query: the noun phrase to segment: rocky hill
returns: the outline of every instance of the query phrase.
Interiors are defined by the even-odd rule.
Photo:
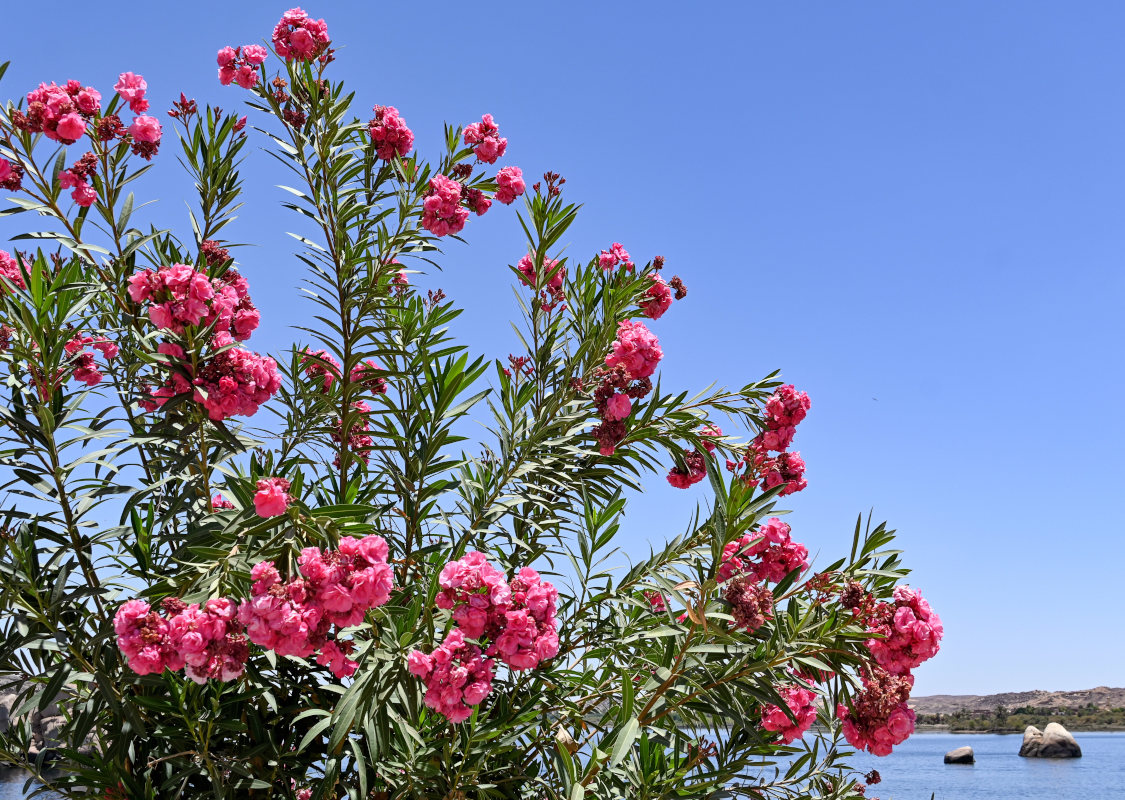
[[[1092,704],[1101,709],[1125,708],[1125,688],[1114,688],[1101,686],[1088,690],[1052,692],[1041,690],[984,695],[936,695],[910,698],[909,704],[918,714],[948,714],[963,710],[989,712],[1001,707],[1010,710],[1026,707],[1046,709],[1079,708]]]

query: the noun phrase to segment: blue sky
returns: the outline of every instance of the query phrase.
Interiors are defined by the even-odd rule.
[[[398,106],[423,152],[436,153],[443,121],[466,123],[493,112],[510,144],[506,160],[533,176],[551,168],[567,176],[570,199],[585,203],[567,251],[583,258],[619,240],[641,261],[661,253],[691,292],[653,327],[664,345],[664,386],[740,385],[778,367],[814,400],[796,443],[809,466],[809,489],[792,499],[794,533],[827,563],[845,549],[856,515],[869,509],[898,528],[912,576],[946,622],[944,651],[917,672],[917,695],[1123,685],[1120,604],[1125,427],[1121,419],[1125,225],[1124,7],[1116,3],[823,3],[637,4],[427,3],[423,14],[404,4],[328,2],[304,7],[327,20],[340,54],[334,69],[358,94],[357,114],[377,103]],[[158,111],[181,91],[235,110],[245,93],[215,81],[215,50],[267,38],[284,5],[197,2],[95,14],[86,3],[55,3],[56,25],[33,3],[7,8],[4,58],[14,62],[0,89],[13,99],[44,80],[81,79],[108,94],[119,71],[144,73]],[[519,258],[523,241],[513,212],[498,207],[466,228],[471,247],[451,244],[442,274],[417,278],[422,287],[441,287],[466,308],[460,329],[478,352],[502,357],[517,346],[502,310],[516,311],[505,265]],[[261,245],[238,254],[264,318],[252,346],[271,351],[287,346],[300,270],[285,232],[301,224],[279,206],[285,176],[258,150],[247,159],[247,207],[229,237]],[[703,489],[676,492],[655,475],[651,492],[630,507],[625,546],[633,551],[680,532]],[[153,222],[187,231],[181,198],[187,187],[168,146],[148,180]]]

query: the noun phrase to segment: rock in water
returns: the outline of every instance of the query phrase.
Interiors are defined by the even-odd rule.
[[[950,751],[944,755],[944,763],[949,764],[975,764],[975,759],[973,751],[970,746],[964,746]]]
[[[1056,758],[1078,758],[1082,755],[1080,747],[1074,738],[1062,725],[1052,722],[1047,725],[1044,730],[1040,732],[1035,726],[1028,726],[1025,732],[1019,755],[1023,757]]]

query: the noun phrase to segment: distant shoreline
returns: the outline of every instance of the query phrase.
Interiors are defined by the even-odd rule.
[[[1024,729],[1013,728],[980,730],[965,729],[959,728],[955,729],[948,725],[936,725],[929,724],[916,726],[915,734],[932,733],[949,733],[961,735],[978,734],[1007,735],[1023,735]],[[1125,733],[1125,726],[1108,726],[1094,727],[1066,725],[1067,730],[1073,733]]]

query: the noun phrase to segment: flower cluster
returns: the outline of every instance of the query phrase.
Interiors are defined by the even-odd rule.
[[[226,499],[221,493],[217,493],[212,497],[211,502],[212,509],[216,511],[234,509],[235,507],[234,503]]]
[[[497,159],[504,155],[507,144],[507,139],[498,136],[498,128],[491,114],[484,114],[481,122],[468,125],[464,131],[464,143],[470,145],[478,161],[489,164],[495,163]]]
[[[120,351],[118,345],[110,340],[100,336],[87,336],[77,332],[64,346],[65,353],[70,357],[73,370],[73,377],[91,387],[98,385],[104,376],[96,365],[94,354],[85,348],[89,346],[101,352],[107,362],[116,357]]]
[[[480,647],[465,641],[465,634],[456,627],[448,632],[444,642],[429,654],[414,649],[408,656],[408,668],[411,674],[423,680],[426,686],[424,703],[453,723],[463,722],[472,715],[474,706],[479,705],[490,692],[495,667],[493,659],[484,657]]]
[[[640,305],[645,316],[652,319],[658,319],[666,312],[673,302],[672,290],[660,274],[654,272],[648,276],[652,283],[644,292]]]
[[[129,280],[129,295],[136,303],[149,302],[148,316],[155,326],[179,334],[184,333],[186,326],[206,327],[213,324],[216,332],[233,331],[234,337],[241,341],[246,339],[257,326],[259,319],[258,311],[249,303],[246,282],[239,275],[233,284],[224,280],[209,278],[206,273],[184,264],[175,264],[155,271],[146,269],[133,275]]]
[[[190,679],[201,684],[211,677],[226,682],[242,675],[248,655],[247,638],[241,633],[234,602],[223,597],[207,601],[202,608],[197,604],[188,605],[176,598],[166,598],[162,605],[166,617],[152,610],[148,603],[140,600],[131,600],[123,604],[115,614],[114,624],[118,646],[127,659],[130,668],[139,675],[161,673],[165,668],[175,671],[182,668]]]
[[[808,567],[808,549],[802,544],[792,541],[790,526],[775,516],[762,525],[754,535],[746,535],[726,544],[722,554],[722,559],[716,578],[721,583],[740,573],[750,573],[761,582],[778,582],[795,569],[804,570]]]
[[[4,158],[0,158],[0,188],[12,191],[17,191],[22,187],[23,169],[21,164],[11,162]]]
[[[26,289],[26,283],[20,268],[19,262],[8,251],[0,250],[0,276],[20,289]],[[7,291],[0,283],[0,292]]]
[[[259,517],[268,518],[284,514],[293,499],[289,493],[290,483],[287,479],[276,477],[269,477],[257,481],[254,499],[255,510]]]
[[[777,705],[768,705],[763,707],[761,713],[762,727],[766,730],[780,732],[782,744],[789,744],[801,738],[809,729],[816,720],[816,693],[798,685],[789,685],[778,689],[779,694],[785,702],[789,712]]]
[[[521,169],[515,166],[500,168],[496,176],[497,189],[495,193],[495,200],[508,206],[518,197],[524,194],[526,188]]]
[[[622,365],[632,379],[648,378],[654,373],[657,365],[663,356],[657,337],[640,321],[626,320],[619,323],[616,339],[612,345],[610,354],[606,356],[605,363],[611,368]]]
[[[889,756],[893,747],[908,738],[915,726],[915,712],[906,704],[914,681],[911,675],[893,675],[878,667],[873,666],[861,675],[864,686],[863,690],[852,698],[851,707],[839,703],[836,710],[846,740],[857,749],[867,750],[877,756]]]
[[[867,627],[869,631],[878,634],[881,638],[868,639],[866,643],[877,663],[891,674],[904,675],[938,653],[943,632],[943,627],[940,619],[920,593],[908,586],[900,585],[895,588],[893,594],[893,604],[879,603],[876,607]]]
[[[157,351],[166,356],[171,371],[164,384],[141,400],[142,407],[151,412],[176,396],[188,393],[207,410],[210,419],[217,421],[237,415],[250,416],[280,388],[281,378],[273,359],[233,345],[248,338],[259,325],[260,313],[249,297],[248,283],[236,270],[228,270],[219,278],[213,278],[189,265],[175,264],[155,271],[148,269],[134,274],[129,281],[129,295],[136,303],[149,302],[148,316],[155,326],[174,335],[184,334],[188,328],[210,328],[212,337],[202,345],[209,351],[192,360],[179,342],[161,342]],[[209,261],[227,260],[227,252],[213,241],[203,254]]]
[[[807,481],[804,477],[805,463],[798,452],[787,452],[796,434],[796,427],[805,417],[810,407],[810,399],[806,393],[798,391],[791,385],[784,385],[776,390],[765,403],[765,428],[750,443],[743,457],[736,462],[728,461],[728,469],[742,472],[742,480],[749,486],[757,486],[760,482],[767,489],[782,486],[779,496],[792,494],[807,487]]]
[[[278,55],[287,60],[310,61],[319,56],[327,49],[329,41],[326,22],[322,19],[314,20],[300,8],[293,8],[284,13],[273,31],[272,42]]]
[[[429,182],[429,191],[423,202],[422,225],[437,237],[458,233],[463,227],[470,212],[461,206],[462,192],[462,184],[438,173]]]
[[[650,378],[663,355],[656,336],[640,321],[625,320],[619,323],[617,336],[605,361],[608,368],[594,374],[599,384],[592,394],[601,423],[591,431],[603,456],[610,456],[624,439],[626,431],[625,420],[632,411],[632,400],[642,398],[652,390]]]
[[[387,394],[387,383],[384,376],[386,372],[382,366],[372,360],[367,360],[356,365],[350,372],[350,378],[352,382],[360,384],[365,389],[372,394]]]
[[[326,393],[330,391],[340,373],[340,363],[324,349],[314,350],[306,347],[301,356],[300,360],[305,376],[321,383],[322,391]]]
[[[675,466],[668,472],[667,481],[675,488],[686,489],[706,478],[706,458],[703,453],[693,449],[684,451],[685,464],[683,467]],[[716,445],[712,440],[722,436],[722,430],[716,426],[706,426],[701,432],[703,446],[709,455],[714,452]]]
[[[42,133],[49,139],[65,144],[72,144],[85,134],[88,121],[101,111],[101,94],[92,87],[82,85],[79,81],[70,80],[63,86],[43,83],[36,89],[27,94],[28,105],[26,114],[12,119],[20,127],[33,133]]]
[[[325,349],[315,350],[306,347],[301,356],[300,360],[305,376],[316,382],[320,382],[322,392],[328,393],[341,375],[341,364]],[[368,360],[355,365],[349,374],[351,382],[360,384],[372,394],[385,394],[388,388],[385,377],[386,371],[379,364],[372,360]]]
[[[58,175],[59,184],[62,189],[73,189],[71,196],[76,205],[82,207],[88,207],[97,201],[97,192],[87,181],[88,177],[95,172],[97,165],[96,156],[91,152],[87,152],[73,165],[68,169],[60,171]]]
[[[648,590],[644,592],[644,597],[648,602],[653,613],[661,614],[667,612],[667,604],[665,596],[661,592],[654,590]]]
[[[541,308],[545,311],[550,312],[560,303],[564,300],[563,288],[566,272],[565,265],[560,265],[559,261],[548,258],[543,258],[543,272],[548,275],[546,286],[541,290]],[[521,280],[534,290],[538,284],[538,274],[535,266],[536,254],[525,254],[517,264],[517,269],[521,275]]]
[[[608,250],[602,250],[599,255],[598,259],[600,267],[605,271],[609,271],[620,265],[621,269],[632,271],[635,267],[628,252],[620,243],[614,242]]]
[[[502,628],[487,651],[489,655],[499,655],[500,659],[512,669],[517,671],[533,669],[541,662],[554,657],[558,653],[559,645],[556,623],[558,592],[552,584],[542,580],[538,572],[528,567],[523,567],[509,584],[510,600]]]
[[[372,407],[363,400],[351,403],[353,410],[359,414],[359,419],[350,426],[347,437],[347,446],[363,464],[368,464],[370,456],[370,450],[373,440],[371,436],[367,433],[370,429],[370,421],[368,417]],[[339,444],[343,441],[343,419],[336,419],[331,437],[333,441]],[[338,452],[333,463],[338,469],[341,465],[341,460]]]
[[[369,133],[376,148],[376,154],[378,158],[389,161],[396,156],[404,157],[409,153],[414,141],[414,136],[395,107],[377,105],[373,107],[374,117],[369,123]]]
[[[265,47],[255,44],[234,48],[226,45],[217,52],[218,76],[221,85],[228,86],[233,82],[245,89],[251,89],[258,85],[260,78],[257,67],[263,63],[269,55]]]
[[[596,410],[602,422],[592,430],[592,435],[599,444],[599,452],[604,456],[611,456],[626,434],[626,421],[632,410],[632,400],[646,397],[653,387],[649,378],[633,379],[624,366],[619,364],[611,369],[599,370],[594,374],[599,383],[593,394]]]
[[[742,629],[748,633],[752,633],[773,617],[774,599],[771,591],[756,581],[752,575],[741,574],[726,583],[723,592],[724,598],[731,607],[735,630]]]
[[[451,611],[456,628],[439,648],[428,655],[416,651],[410,655],[411,670],[427,682],[427,704],[454,722],[464,720],[472,710],[466,708],[482,701],[490,688],[493,661],[481,658],[481,649],[464,644],[463,636],[488,644],[484,656],[497,657],[514,671],[528,670],[557,655],[559,644],[556,626],[558,592],[553,585],[544,581],[534,569],[523,567],[510,582],[487,562],[486,556],[474,551],[446,565],[439,576],[440,591],[435,599],[437,607]],[[442,666],[456,664],[448,669],[472,671],[464,662],[465,657],[476,667],[487,667],[488,675],[483,694],[455,692],[469,685],[466,681],[449,681],[449,674]],[[445,647],[452,641],[455,646],[451,649]],[[454,678],[466,673],[456,672]]]
[[[205,407],[211,420],[218,421],[237,415],[251,416],[280,389],[281,379],[275,360],[240,347],[226,347],[232,343],[228,333],[220,333],[213,338],[213,346],[220,348],[201,366],[193,383],[195,387],[194,399]]]
[[[388,547],[382,537],[372,535],[360,539],[344,537],[336,551],[324,551],[315,547],[305,548],[297,559],[301,575],[283,583],[273,562],[261,562],[251,569],[252,595],[240,605],[238,613],[251,641],[283,655],[305,658],[319,651],[317,662],[327,667],[339,678],[354,674],[357,664],[347,657],[353,647],[351,641],[339,639],[339,629],[360,624],[368,610],[386,604],[393,587],[393,573],[388,561]],[[330,638],[333,626],[337,628],[335,636]]]

